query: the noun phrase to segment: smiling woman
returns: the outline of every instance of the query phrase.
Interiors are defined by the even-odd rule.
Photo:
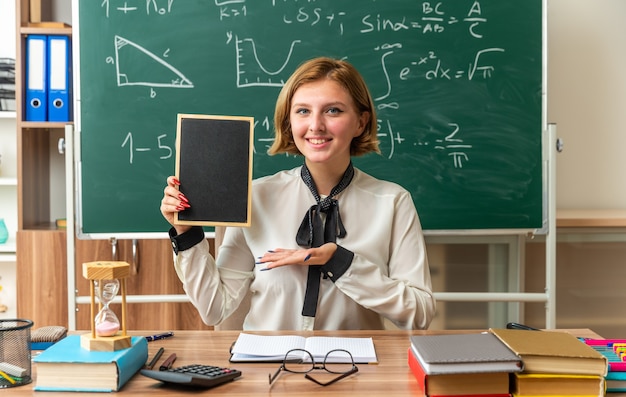
[[[243,301],[248,291],[253,291],[249,311],[244,322],[244,329],[254,330],[283,329],[307,330],[318,329],[383,329],[385,319],[404,329],[427,328],[435,310],[424,240],[419,218],[410,194],[399,185],[374,178],[353,166],[352,157],[378,151],[376,112],[370,93],[360,73],[348,62],[320,56],[301,64],[281,89],[275,108],[275,140],[269,154],[293,154],[304,160],[301,166],[254,180],[252,192],[252,221],[250,227],[227,227],[216,261],[211,255],[202,228],[174,223],[175,215],[201,204],[188,199],[181,191],[181,183],[175,177],[168,177],[160,209],[165,219],[173,225],[169,232],[175,252],[175,268],[187,294],[207,325],[217,325],[230,316]]]

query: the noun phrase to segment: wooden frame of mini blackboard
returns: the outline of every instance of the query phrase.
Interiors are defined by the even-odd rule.
[[[189,201],[190,207],[174,214],[174,223],[180,225],[219,226],[251,226],[251,204],[253,140],[254,124],[254,117],[187,114],[178,114],[176,142],[176,166],[175,175],[180,182],[179,189]]]

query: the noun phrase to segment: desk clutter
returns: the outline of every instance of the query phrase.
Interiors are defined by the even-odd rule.
[[[602,339],[592,332],[576,336],[569,332],[549,330],[490,329],[486,332],[460,331],[456,333],[421,332],[408,335],[404,332],[369,331],[337,332],[337,336],[281,332],[273,335],[226,331],[208,331],[211,335],[210,346],[203,344],[207,335],[204,331],[170,332],[141,336],[133,335],[131,347],[114,351],[93,351],[81,347],[80,335],[70,334],[53,343],[32,359],[35,367],[34,376],[30,378],[30,360],[16,362],[7,352],[16,350],[12,343],[4,346],[4,363],[0,363],[0,377],[4,373],[18,386],[32,381],[33,385],[17,389],[28,389],[21,397],[37,391],[73,391],[139,393],[150,389],[157,395],[169,395],[174,387],[206,389],[218,386],[228,392],[239,393],[252,391],[279,395],[303,390],[318,391],[317,387],[330,386],[337,393],[362,389],[382,391],[376,388],[380,379],[392,379],[399,392],[430,397],[460,396],[471,397],[528,397],[603,396],[626,391],[626,339]],[[334,349],[348,352],[350,366],[330,359],[328,352]],[[0,332],[29,332],[30,323],[0,327]],[[309,355],[312,362],[292,357],[289,353],[290,348]],[[57,328],[44,329],[31,334],[48,334]],[[239,369],[229,368],[227,362],[238,362]],[[269,388],[258,389],[261,384],[266,384],[269,374]],[[357,367],[356,362],[377,364]],[[408,353],[408,365],[400,357]],[[205,358],[215,365],[201,363]],[[23,351],[31,352],[25,342]]]
[[[626,392],[626,339],[582,339],[586,344],[606,357],[608,361],[608,371],[605,377],[606,389],[606,393],[622,392]]]
[[[408,352],[408,364],[425,396],[512,396],[516,397],[557,396],[604,396],[609,367],[608,357],[569,333],[561,332],[506,329],[491,329],[487,332],[480,333],[410,336],[411,347]],[[618,391],[617,386],[610,389]]]

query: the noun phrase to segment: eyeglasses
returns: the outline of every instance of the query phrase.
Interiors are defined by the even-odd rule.
[[[292,349],[286,353],[283,363],[273,375],[269,374],[269,384],[271,385],[273,382],[283,370],[287,372],[305,374],[305,378],[310,380],[322,386],[327,386],[336,382],[352,374],[358,372],[358,368],[355,364],[351,353],[346,350],[341,349],[337,349],[329,351],[321,364],[316,364],[312,354],[308,351],[303,349]],[[325,382],[318,381],[309,374],[312,370],[324,370],[332,374],[339,374],[339,376],[329,381]]]

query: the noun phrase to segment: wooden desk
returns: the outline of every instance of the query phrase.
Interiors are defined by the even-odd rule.
[[[222,395],[247,397],[252,395],[273,396],[287,395],[292,396],[359,396],[364,395],[392,397],[397,396],[424,396],[407,364],[407,350],[409,346],[409,334],[457,333],[462,331],[395,331],[316,331],[312,333],[298,333],[306,336],[315,335],[353,337],[373,337],[379,361],[377,365],[358,365],[359,373],[326,387],[318,386],[300,374],[292,374],[283,372],[270,388],[268,382],[268,374],[274,372],[280,365],[276,363],[239,364],[229,363],[229,348],[236,339],[240,331],[175,331],[175,337],[149,343],[149,359],[160,347],[164,347],[165,351],[159,363],[172,352],[177,354],[176,366],[195,363],[207,364],[231,367],[241,370],[243,374],[239,379],[212,389],[198,391],[167,387],[155,380],[136,374],[116,395],[148,396],[157,397],[161,396],[203,394],[214,396]],[[64,393],[52,392],[33,392],[34,382],[28,385],[7,389],[12,397],[37,396],[58,396]],[[598,335],[589,330],[567,330],[578,336],[598,338]],[[94,393],[71,393],[72,397],[87,396],[94,397]],[[36,366],[33,366],[33,378],[36,379]],[[155,332],[136,333],[132,334],[149,335]],[[611,397],[626,396],[626,394],[612,394]],[[281,332],[285,334],[294,334],[294,332]]]

